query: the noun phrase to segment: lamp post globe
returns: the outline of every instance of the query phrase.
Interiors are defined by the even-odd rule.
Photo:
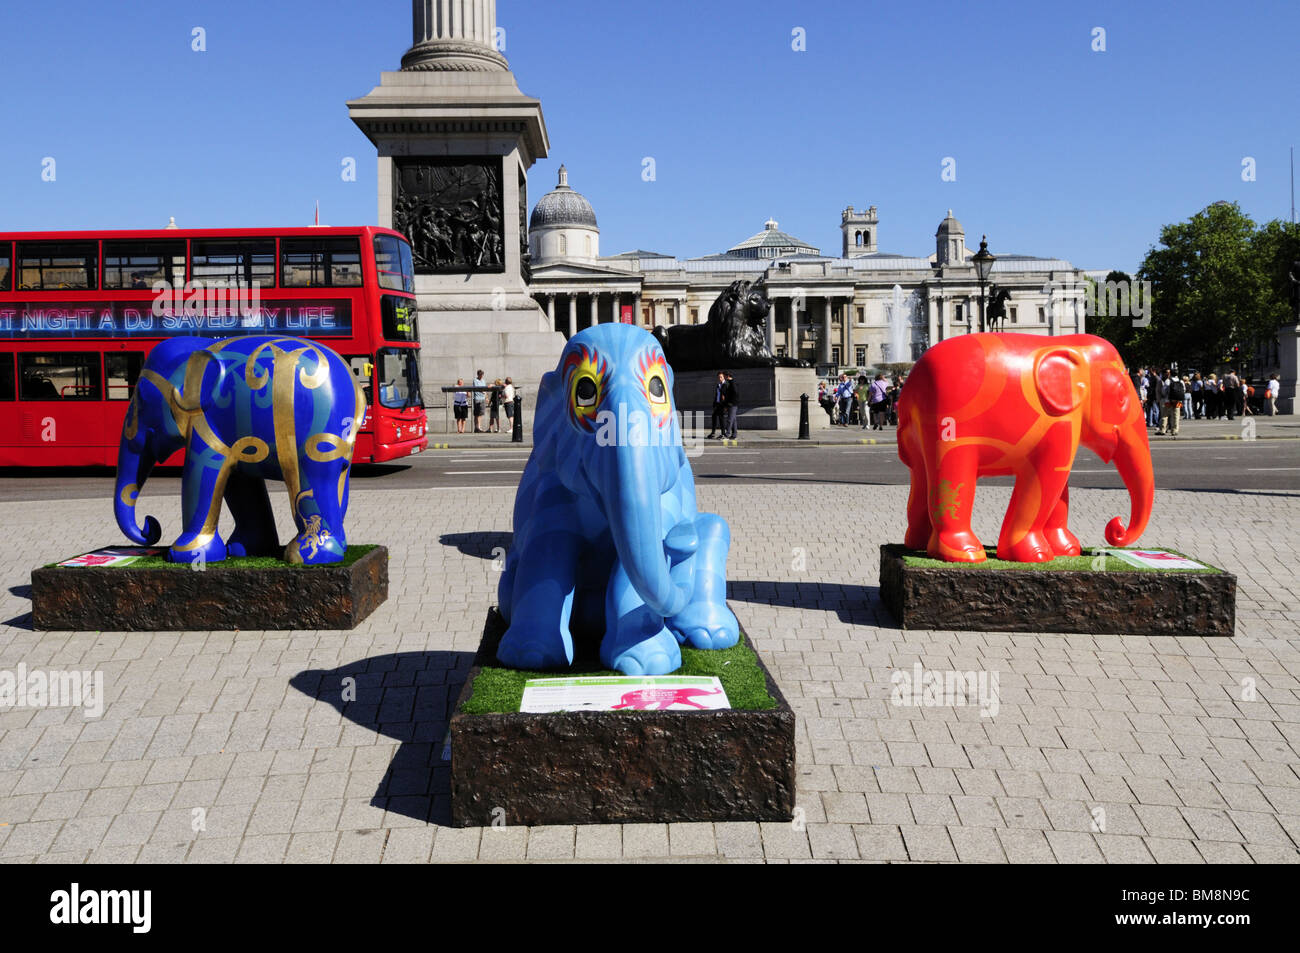
[[[987,246],[987,235],[982,235],[978,252],[971,259],[975,267],[980,288],[980,333],[984,332],[986,328],[985,307],[985,287],[991,273],[996,256],[989,252]]]

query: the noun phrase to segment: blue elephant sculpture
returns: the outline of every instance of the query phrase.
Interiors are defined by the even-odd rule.
[[[681,667],[680,643],[707,650],[727,648],[739,641],[739,624],[726,604],[725,564],[730,542],[729,528],[721,516],[698,512],[694,482],[672,400],[672,373],[656,337],[630,324],[603,324],[582,331],[568,341],[556,369],[542,378],[534,419],[534,446],[519,485],[514,510],[514,539],[499,586],[499,609],[508,625],[496,654],[501,663],[523,669],[559,669],[574,664],[575,646],[598,643],[603,665],[630,675],[663,675]]]
[[[137,496],[155,465],[183,447],[186,451],[182,476],[183,531],[166,553],[172,562],[216,562],[231,556],[268,556],[282,553],[264,479],[285,481],[298,534],[282,551],[289,563],[322,564],[341,562],[347,549],[344,521],[348,503],[350,466],[357,432],[365,418],[365,398],[347,363],[329,348],[308,340],[278,336],[243,336],[222,340],[194,337],[169,338],[156,346],[145,361],[126,414],[119,451],[114,504],[118,526],[137,545],[155,545],[162,529],[151,515],[140,528],[136,515]],[[235,520],[234,530],[224,543],[217,531],[223,497]]]

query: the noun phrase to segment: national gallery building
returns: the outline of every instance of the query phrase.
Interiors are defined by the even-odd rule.
[[[949,211],[937,228],[933,253],[926,257],[881,252],[877,207],[859,211],[850,206],[841,213],[841,251],[834,257],[780,230],[776,221],[767,220],[762,231],[718,254],[686,259],[640,250],[609,256],[600,255],[598,222],[591,202],[568,185],[567,171],[561,166],[557,187],[540,198],[532,211],[527,238],[532,266],[529,292],[547,313],[551,329],[570,336],[595,323],[623,320],[648,328],[706,321],[713,300],[734,281],[764,278],[773,304],[765,331],[772,353],[855,368],[916,360],[928,346],[950,336],[979,330],[979,285],[962,226]],[[997,256],[985,294],[991,303],[995,290],[1008,292],[1002,330],[1045,334],[1082,333],[1085,329],[1085,274],[1066,260],[1007,254]]]

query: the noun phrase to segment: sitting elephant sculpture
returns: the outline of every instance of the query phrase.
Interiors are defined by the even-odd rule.
[[[182,482],[183,531],[166,553],[172,562],[214,562],[233,556],[278,556],[281,551],[264,479],[271,478],[286,482],[299,535],[282,551],[285,561],[310,565],[342,561],[347,547],[343,523],[348,503],[350,465],[357,432],[365,419],[365,398],[348,365],[332,350],[312,341],[282,336],[247,336],[221,340],[193,337],[172,338],[159,343],[146,359],[125,417],[119,452],[114,505],[118,526],[136,545],[153,545],[161,538],[161,526],[151,515],[140,529],[136,515],[137,498],[154,465],[184,447]],[[216,534],[223,496],[236,522],[226,543]]]
[[[971,530],[971,514],[977,477],[1012,474],[1016,481],[997,546],[998,559],[1042,563],[1060,555],[1080,555],[1080,542],[1068,529],[1068,476],[1080,442],[1107,462],[1114,461],[1130,495],[1132,517],[1126,530],[1117,516],[1106,525],[1105,538],[1113,546],[1127,546],[1141,537],[1152,511],[1154,478],[1143,409],[1118,353],[1108,341],[1092,335],[1049,336],[983,333],[952,337],[927,350],[909,374],[898,401],[898,453],[912,474],[904,546],[949,562],[982,562],[987,556]]]
[[[728,648],[739,640],[739,624],[726,604],[725,562],[730,542],[729,528],[720,516],[697,512],[695,489],[672,400],[673,376],[660,345],[649,332],[628,324],[602,324],[582,331],[568,341],[556,369],[543,376],[537,399],[533,448],[519,486],[514,509],[514,539],[499,586],[499,610],[508,624],[496,654],[505,665],[526,669],[560,669],[575,662],[575,639],[598,641],[602,664],[629,675],[663,675],[681,667],[680,642],[702,649]]]

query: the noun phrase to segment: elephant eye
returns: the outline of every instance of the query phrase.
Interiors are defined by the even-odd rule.
[[[595,405],[598,389],[596,383],[592,378],[584,376],[577,383],[575,390],[576,401],[579,407],[589,407]]]
[[[653,400],[657,402],[664,402],[666,399],[666,392],[663,380],[657,374],[650,379],[648,386],[648,390]]]

